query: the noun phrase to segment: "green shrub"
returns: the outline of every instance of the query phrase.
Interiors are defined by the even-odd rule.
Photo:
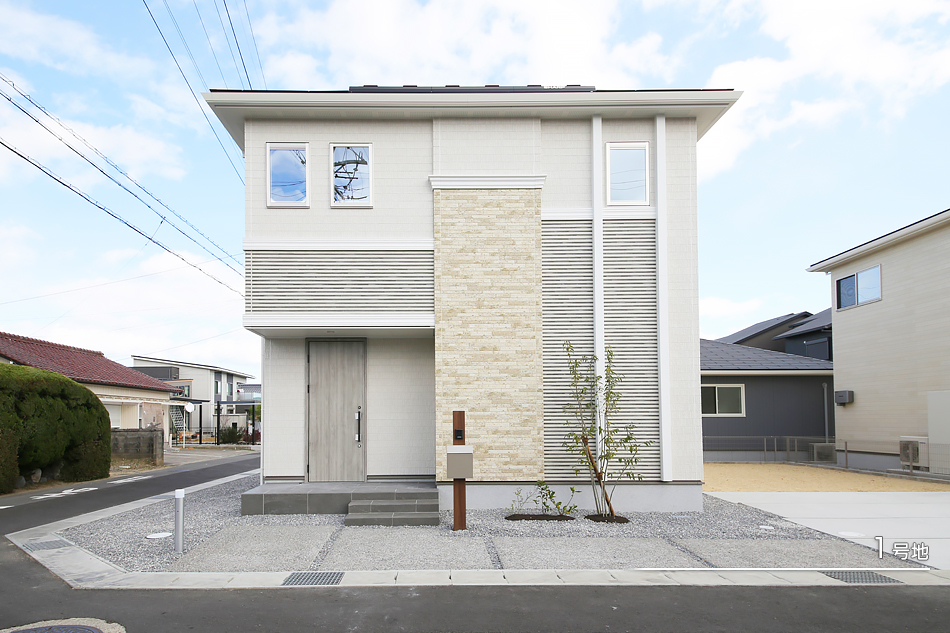
[[[244,431],[235,427],[222,427],[219,432],[219,444],[236,444],[243,440],[244,435]]]
[[[111,457],[111,431],[108,413],[97,397],[87,388],[60,374],[28,367],[3,364],[0,368],[0,492],[9,492],[13,488],[18,472],[48,467],[63,459],[62,477],[67,481],[80,481],[108,476]],[[11,452],[16,457],[12,472],[9,464]]]

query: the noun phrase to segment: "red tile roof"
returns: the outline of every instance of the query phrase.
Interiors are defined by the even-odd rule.
[[[50,342],[6,333],[0,332],[0,355],[19,364],[60,373],[78,382],[171,392],[179,391],[178,389],[154,378],[108,359],[100,352]]]

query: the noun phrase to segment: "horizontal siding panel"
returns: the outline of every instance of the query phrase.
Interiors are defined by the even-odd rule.
[[[567,356],[562,347],[564,341],[570,340],[578,355],[593,354],[594,347],[592,223],[588,221],[542,221],[542,264],[544,415],[544,473],[547,480],[576,479],[575,469],[579,463],[577,456],[567,451],[563,445],[566,434],[572,426],[572,418],[563,408],[570,403],[570,376],[567,365]]]
[[[614,351],[614,366],[622,376],[620,408],[615,421],[621,424],[633,424],[635,436],[642,442],[653,442],[650,446],[639,450],[636,472],[642,474],[644,480],[660,480],[659,390],[657,312],[656,239],[655,220],[606,220],[604,224],[605,339]]]
[[[247,251],[246,256],[246,313],[283,312],[434,312],[434,265],[432,251]]]

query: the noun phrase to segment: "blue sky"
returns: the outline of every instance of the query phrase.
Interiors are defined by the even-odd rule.
[[[355,3],[339,1],[166,0],[147,2],[193,88],[223,88],[342,89],[352,85],[586,84],[604,88],[735,88],[745,94],[699,145],[699,223],[701,335],[715,339],[764,318],[801,310],[818,311],[830,305],[830,282],[823,275],[804,272],[807,265],[949,207],[950,2],[937,0],[861,1],[682,0],[630,2],[403,0]],[[0,330],[103,351],[124,364],[133,353],[219,365],[259,375],[260,341],[241,327],[243,204],[241,153],[206,109],[224,149],[204,118],[142,2],[59,3],[0,0],[0,73],[135,179],[168,208],[125,181],[155,212],[119,188],[8,102],[0,98],[0,137],[188,261],[174,257],[0,146]],[[5,94],[66,137],[66,133],[4,82],[0,84]],[[171,208],[214,242],[213,246],[167,209]],[[94,156],[115,179],[124,178]]]

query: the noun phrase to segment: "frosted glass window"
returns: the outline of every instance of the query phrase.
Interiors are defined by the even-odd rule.
[[[268,144],[268,186],[269,194],[268,205],[273,206],[308,206],[308,193],[307,148],[305,144],[274,144]]]
[[[609,176],[608,199],[608,204],[617,205],[639,205],[648,204],[649,196],[648,144],[643,142],[627,142],[623,143],[608,143],[607,167]]]

